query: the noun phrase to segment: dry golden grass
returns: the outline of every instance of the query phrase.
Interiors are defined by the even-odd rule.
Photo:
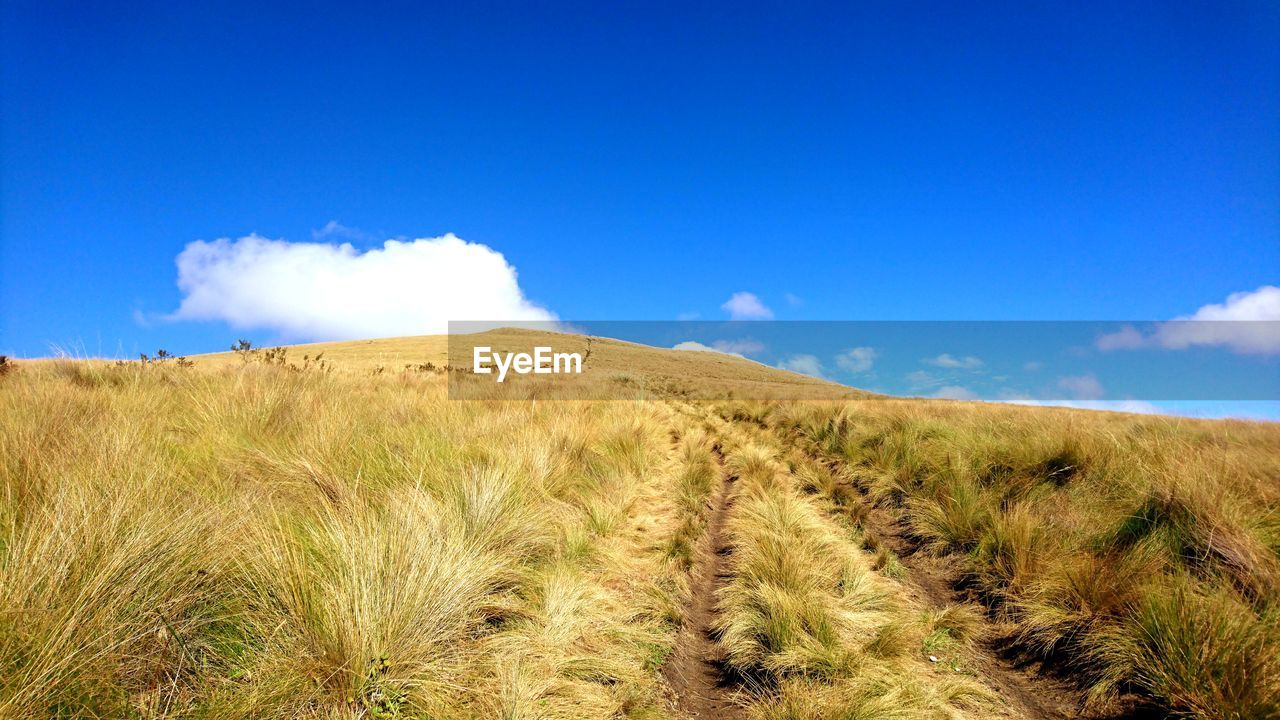
[[[662,516],[643,522],[668,479],[666,408],[650,404],[486,404],[448,402],[439,376],[296,372],[260,364],[211,370],[141,365],[110,366],[67,362],[26,367],[5,377],[0,395],[0,717],[125,717],[645,717],[664,707],[656,666],[671,642],[676,569],[648,549]]]
[[[953,557],[980,598],[1019,627],[1022,645],[1074,673],[1095,703],[1131,686],[1151,695],[1174,713],[1202,718],[1266,718],[1280,715],[1280,470],[1280,425],[1235,421],[1202,421],[1044,408],[1024,408],[971,403],[881,400],[840,404],[779,405],[768,409],[771,426],[817,455],[840,460],[870,501],[896,509],[924,549]]]
[[[709,501],[736,475],[726,523],[731,545],[714,625],[732,668],[745,679],[738,696],[749,716],[767,719],[993,717],[1017,715],[963,659],[983,619],[964,607],[925,608],[903,591],[903,564],[859,527],[874,503],[899,513],[926,551],[953,558],[991,612],[1017,624],[1020,645],[1070,670],[1095,702],[1134,687],[1180,714],[1204,718],[1273,718],[1280,710],[1280,427],[927,401],[691,403],[703,375],[711,392],[779,390],[839,398],[851,391],[723,355],[666,351],[592,339],[599,384],[630,373],[622,392],[656,402],[457,402],[446,399],[446,374],[416,367],[446,362],[440,337],[294,347],[282,363],[228,354],[193,358],[195,363],[24,362],[0,378],[0,718],[678,718],[660,671],[689,605],[693,547],[707,530]],[[531,336],[498,333],[491,344],[528,346]],[[934,652],[955,666],[928,663]]]
[[[1004,702],[979,679],[929,663],[924,652],[931,635],[947,624],[901,597],[897,587],[875,571],[873,555],[863,550],[859,529],[839,523],[823,504],[825,496],[792,472],[777,458],[782,448],[770,447],[767,439],[758,438],[741,446],[729,457],[729,467],[740,478],[730,526],[734,549],[729,565],[733,577],[720,596],[719,632],[732,666],[752,680],[753,691],[749,709],[754,717],[770,720],[799,720],[827,718],[972,718],[1008,716]]]

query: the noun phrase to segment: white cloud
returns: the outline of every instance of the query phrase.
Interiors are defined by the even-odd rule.
[[[672,346],[672,350],[685,351],[712,352],[719,353],[719,350],[696,341],[684,341]]]
[[[876,350],[871,347],[856,347],[847,350],[836,356],[836,365],[840,368],[849,372],[858,373],[866,372],[871,369],[877,354]]]
[[[925,359],[923,362],[940,368],[974,370],[983,366],[984,364],[982,360],[975,356],[967,356],[958,358],[953,356],[948,353],[944,353],[934,358]]]
[[[1231,294],[1224,303],[1203,306],[1192,315],[1176,318],[1178,320],[1221,321],[1256,321],[1263,320],[1280,321],[1280,286],[1263,286],[1252,292],[1239,292]]]
[[[717,340],[712,343],[712,347],[719,351],[736,354],[749,355],[761,352],[765,349],[765,345],[758,341],[747,338],[748,339],[726,340]]]
[[[290,340],[331,340],[445,333],[448,320],[552,322],[557,316],[526,299],[518,284],[516,270],[494,249],[449,235],[406,241],[388,240],[380,247],[361,252],[349,244],[297,243],[251,235],[236,239],[190,242],[177,258],[178,285],[184,297],[170,319],[202,321],[221,320],[236,328],[262,328],[276,330]]]
[[[1251,292],[1232,293],[1223,303],[1205,305],[1192,314],[1178,317],[1171,321],[1159,323],[1146,335],[1132,326],[1125,326],[1116,332],[1105,334],[1096,339],[1096,347],[1103,351],[1151,348],[1178,350],[1196,346],[1221,346],[1242,354],[1280,354],[1280,287],[1268,285]]]
[[[1140,414],[1166,414],[1167,411],[1150,402],[1138,400],[1118,400],[1114,401],[1078,401],[1071,403],[1067,403],[1067,406],[1089,409],[1102,410]]]
[[[798,307],[804,304],[804,299],[792,293],[788,292],[783,295],[787,303],[792,307]]]
[[[822,364],[816,356],[809,354],[796,354],[786,358],[779,363],[778,367],[782,369],[811,376],[820,378],[824,377],[823,372]]]
[[[765,349],[764,343],[749,339],[741,339],[737,340],[716,340],[710,346],[694,341],[684,341],[672,347],[676,350],[715,352],[745,358],[746,355],[760,352]]]
[[[1048,401],[1020,398],[999,401],[1011,404],[1050,407],[1061,407],[1141,414],[1171,414],[1169,411],[1147,401],[1135,400],[1052,400]]]
[[[743,291],[735,293],[720,307],[730,314],[730,320],[768,320],[774,317],[773,312],[753,293]]]
[[[1117,331],[1101,335],[1096,339],[1095,344],[1098,349],[1104,351],[1131,349],[1143,348],[1148,342],[1148,338],[1142,335],[1137,329],[1130,325],[1126,325]]]
[[[682,312],[677,314],[676,319],[678,321],[692,321],[700,319],[700,313],[696,312]]]
[[[918,370],[906,374],[904,378],[913,391],[940,385],[943,381],[927,371]]]
[[[930,397],[941,399],[962,400],[975,400],[979,397],[968,389],[960,386],[952,385],[941,387]]]
[[[1096,400],[1101,398],[1104,393],[1102,385],[1092,373],[1078,376],[1063,376],[1058,378],[1057,384],[1060,389],[1070,394],[1073,399],[1080,400]]]
[[[1023,364],[1023,370],[1030,372],[1035,372],[1043,368],[1043,363],[1038,361],[1029,361]]]

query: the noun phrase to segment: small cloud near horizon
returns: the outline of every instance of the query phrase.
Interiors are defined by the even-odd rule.
[[[723,353],[723,351],[696,341],[684,341],[672,346],[672,350],[683,351],[690,351],[718,353],[736,355],[736,353]],[[740,354],[738,357],[742,357]]]
[[[907,373],[904,377],[910,389],[914,391],[939,386],[943,381],[925,370],[918,370]]]
[[[820,361],[816,356],[809,354],[796,354],[788,357],[779,362],[778,367],[781,369],[807,375],[818,378],[824,378],[823,367]]]
[[[713,347],[723,352],[727,352],[748,355],[760,353],[765,349],[765,345],[758,341],[748,338],[744,338],[733,340],[717,340],[712,343]]]
[[[746,359],[747,355],[762,352],[765,348],[764,344],[751,339],[739,339],[737,340],[717,340],[708,345],[695,341],[684,341],[673,346],[673,350],[713,352],[730,355]]]
[[[874,361],[877,356],[877,351],[871,347],[855,347],[847,350],[836,356],[836,365],[841,369],[853,373],[863,373],[872,369]]]
[[[1097,378],[1092,373],[1078,376],[1063,376],[1058,378],[1057,383],[1058,388],[1070,394],[1071,398],[1075,400],[1100,400],[1104,394],[1103,386]]]
[[[754,293],[743,291],[732,293],[734,294],[720,307],[729,314],[731,320],[768,320],[774,317],[773,311],[769,308]]]
[[[962,400],[971,401],[979,399],[978,395],[972,391],[964,387],[956,385],[948,385],[940,388],[929,397],[937,399]]]
[[[1170,411],[1162,408],[1150,402],[1138,400],[1039,400],[1024,398],[998,400],[997,402],[1009,404],[1042,407],[1059,407],[1140,414],[1175,414]]]
[[[974,370],[981,367],[985,364],[980,358],[973,356],[955,357],[948,353],[943,353],[935,357],[923,360],[924,363],[937,367],[949,369],[957,369]]]

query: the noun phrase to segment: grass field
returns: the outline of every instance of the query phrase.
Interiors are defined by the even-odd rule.
[[[1137,711],[1203,718],[1273,718],[1280,708],[1280,426],[935,401],[889,401],[714,353],[662,351],[600,339],[592,355],[646,402],[460,402],[447,400],[442,339],[413,338],[292,348],[286,356],[224,354],[192,358],[193,363],[23,362],[0,379],[0,715],[15,718],[737,718],[815,720],[1104,716]],[[690,397],[702,379],[715,391],[801,388],[814,402],[699,401]]]
[[[1280,714],[1280,426],[1232,421],[1211,422],[977,404],[883,401],[769,408],[770,424],[817,457],[831,458],[867,504],[886,510],[916,547],[949,560],[952,577],[994,617],[1008,622],[1014,644],[1072,673],[1094,706],[1134,688],[1178,713],[1205,718],[1269,718]]]

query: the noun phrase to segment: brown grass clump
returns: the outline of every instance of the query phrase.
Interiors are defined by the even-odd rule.
[[[684,435],[680,442],[677,458],[679,464],[674,491],[675,502],[679,519],[678,525],[666,542],[665,551],[667,555],[677,561],[686,572],[692,566],[694,545],[706,527],[706,513],[710,495],[718,480],[719,469],[712,454],[713,441],[703,429],[696,428]]]

